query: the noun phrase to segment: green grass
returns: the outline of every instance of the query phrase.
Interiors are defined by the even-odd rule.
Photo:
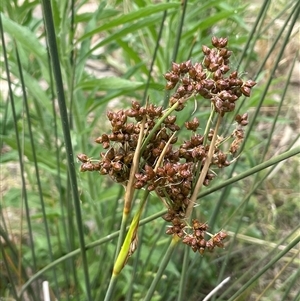
[[[201,189],[192,216],[209,224],[211,234],[223,230],[229,234],[225,247],[203,255],[191,251],[185,244],[177,243],[167,262],[165,258],[172,238],[164,233],[168,224],[161,217],[167,210],[154,193],[150,194],[141,217],[141,224],[138,230],[138,247],[119,275],[111,300],[202,300],[220,283],[230,275],[230,279],[210,300],[296,300],[299,293],[299,145],[299,106],[297,99],[299,92],[291,79],[299,61],[297,38],[299,7],[298,1],[266,1],[259,3],[236,1],[173,1],[169,2],[135,1],[102,1],[95,6],[86,0],[75,4],[68,1],[52,1],[52,11],[48,1],[19,2],[4,0],[1,9],[0,30],[2,39],[1,58],[2,65],[1,82],[1,209],[0,242],[1,246],[0,297],[4,300],[42,300],[42,281],[48,281],[52,292],[58,300],[105,300],[120,240],[119,231],[122,224],[124,188],[106,177],[93,173],[80,173],[76,155],[82,152],[96,160],[103,149],[93,141],[110,128],[105,112],[129,108],[132,100],[144,103],[148,97],[151,103],[167,107],[169,94],[164,89],[166,81],[162,75],[170,70],[172,61],[181,62],[191,58],[193,63],[202,60],[202,45],[209,46],[212,35],[229,37],[229,49],[233,51],[231,63],[233,71],[236,67],[244,80],[251,78],[257,82],[250,98],[244,99],[236,110],[241,113],[248,112],[250,120],[240,157],[226,169],[216,170],[218,174],[209,187]],[[182,126],[192,115],[200,118],[200,132],[204,131],[211,109],[201,97],[197,97],[197,106],[192,99],[183,111],[177,113],[177,123]],[[137,190],[128,219],[129,226],[143,197],[143,190]],[[234,129],[234,115],[230,114],[222,124],[221,131],[225,136]],[[180,131],[178,144],[187,139],[187,133]]]

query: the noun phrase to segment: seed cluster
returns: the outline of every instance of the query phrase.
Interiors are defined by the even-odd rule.
[[[243,95],[249,97],[252,88],[256,83],[251,80],[244,81],[238,77],[237,71],[233,71],[226,78],[226,74],[230,70],[229,65],[229,59],[232,52],[226,49],[228,40],[225,38],[220,38],[212,37],[212,43],[215,48],[211,49],[203,45],[202,50],[204,54],[204,58],[202,63],[197,62],[193,65],[191,60],[178,64],[173,63],[171,71],[166,73],[165,76],[167,83],[165,89],[170,90],[177,86],[177,90],[170,99],[170,104],[181,103],[176,110],[182,110],[187,99],[192,95],[201,95],[203,98],[208,99],[213,103],[215,110],[223,116],[226,112],[234,111],[236,101]]]
[[[164,112],[162,107],[150,103],[143,107],[137,101],[133,101],[130,109],[115,112],[109,111],[107,115],[111,125],[111,132],[103,134],[94,141],[102,145],[104,151],[100,153],[100,159],[95,161],[83,153],[76,157],[82,162],[80,171],[97,171],[102,175],[109,175],[114,181],[127,185],[133,160],[137,146],[140,132],[143,124],[143,139],[148,141],[141,151],[138,170],[135,175],[134,188],[139,189],[143,188],[149,191],[155,191],[168,208],[168,212],[163,218],[172,224],[167,228],[166,234],[176,235],[194,251],[199,251],[202,255],[205,249],[212,251],[215,246],[222,247],[226,235],[223,231],[211,236],[210,240],[205,239],[208,228],[208,224],[202,224],[197,220],[193,220],[192,225],[188,225],[185,217],[195,183],[195,177],[200,174],[207,158],[211,140],[214,134],[213,128],[205,136],[197,133],[200,123],[197,117],[185,123],[183,128],[190,133],[188,140],[178,143],[175,134],[180,128],[176,123],[176,115],[169,115],[162,120]],[[231,52],[226,49],[227,39],[213,37],[212,41],[213,49],[203,46],[204,59],[202,63],[192,64],[190,60],[180,64],[173,63],[171,71],[164,74],[167,81],[166,89],[172,89],[177,87],[176,91],[170,98],[170,106],[177,104],[177,111],[182,110],[187,99],[194,95],[200,95],[211,101],[216,112],[221,115],[234,110],[236,100],[242,95],[249,96],[251,88],[256,84],[252,81],[243,82],[237,75],[236,70],[227,77],[223,76],[230,70],[228,65]],[[209,170],[205,176],[203,185],[208,185],[216,175],[211,171],[213,167],[222,168],[231,165],[226,156],[236,153],[244,136],[243,128],[248,122],[248,114],[236,115],[237,126],[231,135],[232,141],[228,150],[221,150],[222,136],[216,144]],[[161,155],[163,160],[158,161]]]

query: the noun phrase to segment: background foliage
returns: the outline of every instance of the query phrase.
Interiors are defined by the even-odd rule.
[[[106,111],[127,108],[133,99],[144,103],[148,95],[152,102],[166,105],[165,80],[162,75],[171,68],[171,61],[201,60],[201,45],[210,45],[211,35],[229,37],[229,47],[234,53],[233,67],[258,82],[251,97],[242,103],[240,111],[249,113],[250,125],[243,151],[239,159],[214,180],[212,187],[202,193],[195,214],[204,221],[208,221],[212,231],[224,229],[231,235],[224,248],[203,256],[189,252],[184,261],[185,245],[177,247],[156,288],[151,300],[204,300],[211,290],[227,277],[232,277],[215,296],[215,300],[296,300],[299,295],[299,155],[299,76],[299,2],[294,0],[254,2],[236,1],[101,1],[51,1],[52,13],[48,1],[15,1],[3,0],[1,8],[1,25],[2,40],[1,63],[1,223],[0,231],[1,253],[0,295],[3,300],[43,300],[42,281],[48,281],[53,295],[59,300],[104,300],[111,273],[122,212],[123,188],[106,178],[93,174],[79,173],[78,165],[67,150],[71,147],[74,154],[87,153],[96,159],[101,149],[93,140],[107,129]],[[162,204],[153,194],[144,213],[143,225],[139,231],[139,247],[122,272],[115,291],[114,300],[143,300],[169,244],[170,238],[165,235],[166,223],[159,217],[165,211]],[[193,102],[179,117],[181,125],[193,114],[205,121],[210,113],[199,101],[196,112]],[[47,34],[57,41],[59,66],[51,65],[48,51]],[[250,176],[214,191],[229,179],[250,170]],[[52,16],[55,32],[45,32],[45,16]],[[60,66],[63,90],[58,93],[55,80]],[[66,140],[64,122],[68,118],[71,145]],[[224,134],[231,129],[232,119],[223,123]],[[187,268],[187,279],[181,282],[182,268]],[[63,92],[66,111],[62,110],[60,98]],[[262,166],[259,172],[252,170],[258,166]]]

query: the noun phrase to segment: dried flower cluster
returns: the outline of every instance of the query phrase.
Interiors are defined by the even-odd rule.
[[[151,137],[141,152],[138,171],[135,175],[134,189],[144,188],[150,191],[155,191],[167,206],[168,212],[163,218],[172,224],[167,229],[166,233],[180,237],[184,243],[190,246],[193,251],[199,251],[202,255],[205,249],[212,251],[215,246],[222,247],[226,235],[223,231],[211,236],[210,240],[205,240],[208,226],[194,219],[192,225],[188,225],[185,217],[195,183],[195,174],[199,175],[207,158],[211,139],[214,134],[214,128],[203,135],[197,133],[200,124],[197,118],[185,123],[185,128],[190,132],[190,138],[179,144],[174,133],[181,129],[176,123],[176,115],[169,115],[160,122],[165,112],[162,107],[150,103],[144,107],[134,100],[130,109],[114,112],[108,111],[107,116],[111,124],[111,132],[102,135],[96,140],[106,151],[100,153],[100,159],[95,162],[89,159],[87,155],[81,154],[76,157],[82,162],[80,171],[97,171],[102,175],[108,175],[115,181],[126,185],[129,179],[133,158],[137,145],[142,123],[144,124],[144,139]],[[227,39],[212,38],[213,49],[203,46],[204,59],[202,63],[194,63],[189,60],[180,64],[173,63],[171,71],[164,74],[167,81],[166,89],[172,89],[177,87],[176,91],[170,98],[170,107],[176,104],[176,111],[182,110],[186,101],[192,96],[200,95],[211,102],[216,113],[222,116],[226,113],[234,110],[237,99],[243,95],[248,97],[255,82],[249,80],[245,82],[237,76],[236,70],[225,77],[229,69],[228,63],[231,52],[226,49]],[[210,170],[206,173],[203,185],[208,185],[215,175],[211,170],[212,167],[222,168],[231,164],[226,157],[230,154],[235,154],[244,136],[243,127],[247,125],[248,114],[236,115],[237,126],[231,135],[232,140],[228,150],[221,150],[220,145],[224,138],[218,137],[210,165]],[[163,154],[162,162],[157,166],[158,158]]]
[[[205,56],[204,57],[203,63],[198,63],[192,64],[191,60],[179,64],[173,63],[171,71],[166,73],[165,77],[168,81],[166,87],[169,90],[178,85],[176,92],[170,99],[170,104],[173,104],[179,101],[180,105],[177,110],[183,109],[183,105],[188,98],[192,95],[200,95],[206,99],[209,99],[213,104],[216,111],[223,115],[227,112],[232,112],[235,108],[235,104],[239,97],[243,95],[250,97],[251,88],[257,83],[251,80],[244,82],[238,75],[237,71],[234,71],[225,78],[225,74],[230,70],[229,65],[229,59],[232,53],[225,48],[227,44],[227,38],[222,38],[218,39],[214,36],[212,39],[212,43],[215,48],[211,49],[206,46],[201,47]]]

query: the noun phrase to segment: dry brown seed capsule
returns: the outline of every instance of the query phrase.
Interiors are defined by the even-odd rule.
[[[107,116],[110,121],[113,120],[114,116],[114,113],[112,111],[108,111],[107,114]]]
[[[160,153],[161,155],[161,150],[157,148],[154,148],[152,151],[152,155],[155,157],[159,157]]]
[[[229,76],[229,78],[234,79],[236,79],[238,74],[237,71],[233,71]]]
[[[140,108],[140,103],[137,101],[133,100],[132,103],[132,108],[135,110],[139,110]]]
[[[198,229],[194,231],[194,235],[198,238],[203,238],[203,232],[200,230]]]
[[[189,70],[189,74],[190,78],[195,79],[197,73],[195,69],[196,68],[190,68]]]
[[[178,96],[183,97],[186,93],[185,88],[183,86],[181,86],[179,87],[178,88],[176,92],[180,95]]]
[[[240,123],[242,120],[242,119],[241,115],[237,114],[235,118],[235,122],[236,120],[239,125]]]
[[[211,141],[213,137],[214,133],[214,130],[212,129],[210,129],[208,136],[208,140]]]
[[[170,144],[173,144],[177,142],[178,138],[177,136],[173,136],[170,141]]]
[[[206,68],[208,68],[210,66],[211,62],[210,58],[207,56],[205,56],[204,59],[203,63]]]
[[[223,65],[224,61],[225,60],[221,57],[218,57],[217,60],[217,62],[219,66]]]
[[[176,84],[179,80],[179,76],[177,74],[173,73],[172,73],[170,77],[170,80],[171,82]]]
[[[182,84],[185,86],[189,85],[191,82],[190,78],[186,77],[182,78]]]
[[[168,227],[166,231],[166,234],[171,235],[175,233],[173,227]]]
[[[180,65],[174,62],[172,62],[172,71],[175,73],[179,74],[180,70]]]
[[[191,245],[193,238],[192,236],[188,235],[187,235],[183,238],[182,242],[188,245]]]
[[[108,141],[110,140],[107,134],[104,134],[102,135],[95,140],[96,143],[110,142]]]
[[[77,156],[78,160],[82,162],[83,163],[85,163],[89,161],[89,159],[87,155],[83,154],[78,154]]]
[[[243,84],[243,83],[242,79],[238,78],[237,77],[235,84],[235,85],[240,86],[244,85]]]
[[[213,36],[211,40],[213,46],[217,48],[219,48],[219,39],[215,36]]]
[[[247,120],[248,118],[248,113],[244,113],[241,117],[242,120]]]
[[[193,67],[192,66],[191,60],[187,60],[186,63],[185,63],[188,70]]]
[[[173,214],[172,214],[168,212],[169,213],[166,213],[163,217],[163,219],[170,222],[173,218],[174,217]]]
[[[84,171],[94,171],[95,169],[94,170],[94,165],[92,163],[88,162],[85,163],[84,162],[81,166],[81,169],[79,170]]]
[[[112,162],[111,165],[114,171],[121,171],[122,169],[122,164],[119,162]]]
[[[108,142],[104,142],[103,141],[102,146],[104,149],[108,149],[110,147],[110,143]]]
[[[155,177],[155,173],[153,169],[150,165],[146,164],[145,167],[145,172],[147,176],[147,180],[150,180],[154,178]]]
[[[240,124],[243,126],[249,125],[247,124],[249,123],[248,120],[242,120]]]
[[[185,234],[184,235],[183,231],[178,231],[180,232],[176,233],[179,238],[182,238]]]
[[[123,159],[125,165],[127,165],[131,163],[132,163],[133,155],[134,157],[134,152],[128,152],[124,158]]]
[[[256,85],[256,82],[252,80],[248,80],[243,84],[246,86],[250,88],[251,88]]]
[[[226,55],[224,55],[224,59],[228,60],[228,58],[232,55],[232,51],[227,51]]]
[[[221,79],[217,81],[216,84],[217,88],[220,90],[225,90],[229,89],[229,85],[228,81]]]
[[[176,115],[171,115],[173,116],[168,116],[164,121],[165,124],[174,124],[176,120],[177,116],[176,118]],[[167,136],[167,138],[166,141],[168,138]]]
[[[228,99],[230,102],[235,102],[238,98],[238,96],[233,94],[229,94],[231,95],[228,97]]]
[[[221,73],[220,69],[216,70],[213,74],[213,78],[216,82],[216,80],[220,80],[222,77],[222,71]]]
[[[181,64],[180,62],[180,73],[187,73],[188,72],[188,68],[186,64],[186,62],[182,62]]]
[[[216,111],[220,113],[222,113],[223,109],[223,104],[222,100],[218,97],[215,97],[214,99],[214,103]]]
[[[222,244],[222,240],[218,234],[217,234],[215,235],[214,235],[212,239],[213,241],[214,246],[223,247],[224,247],[223,242]]]
[[[195,89],[198,93],[199,92],[203,89],[203,86],[200,84],[202,83],[197,83],[195,87]]]
[[[227,65],[222,65],[220,68],[220,70],[222,73],[223,74],[227,73],[230,69],[228,65],[226,64]]]
[[[244,96],[245,94],[246,97],[250,97],[251,90],[252,89],[247,86],[243,85],[240,89]]]
[[[164,74],[164,78],[169,81],[170,81],[170,80],[172,73],[170,72],[168,72]]]
[[[213,251],[214,247],[214,245],[212,239],[210,239],[210,240],[206,242],[206,247],[209,251]]]
[[[129,117],[136,117],[138,115],[138,111],[134,109],[130,109],[126,110],[126,115]]]
[[[216,63],[212,63],[208,66],[208,70],[212,72],[216,71],[219,67],[220,66]]]
[[[219,54],[221,57],[225,57],[228,51],[226,48],[222,48],[224,49],[220,49]]]
[[[227,38],[222,38],[222,36],[219,40],[219,47],[222,48],[223,48],[227,46],[228,40]]]
[[[141,181],[138,181],[134,183],[134,188],[139,189],[140,189],[144,187],[145,183]]]
[[[210,49],[210,48],[204,45],[202,47],[202,51],[205,55],[209,55],[211,50]]]
[[[104,158],[106,158],[110,160],[113,160],[115,157],[115,153],[114,148],[111,148],[105,153]]]
[[[202,81],[203,86],[208,90],[211,90],[214,86],[215,82],[214,81],[209,79],[206,79]]]
[[[166,90],[170,90],[174,88],[176,84],[170,81],[168,82],[167,83],[165,87]]]
[[[227,238],[228,235],[226,235],[228,234],[222,231],[221,231],[219,232],[218,233],[218,234],[222,241],[223,240],[226,238]]]

